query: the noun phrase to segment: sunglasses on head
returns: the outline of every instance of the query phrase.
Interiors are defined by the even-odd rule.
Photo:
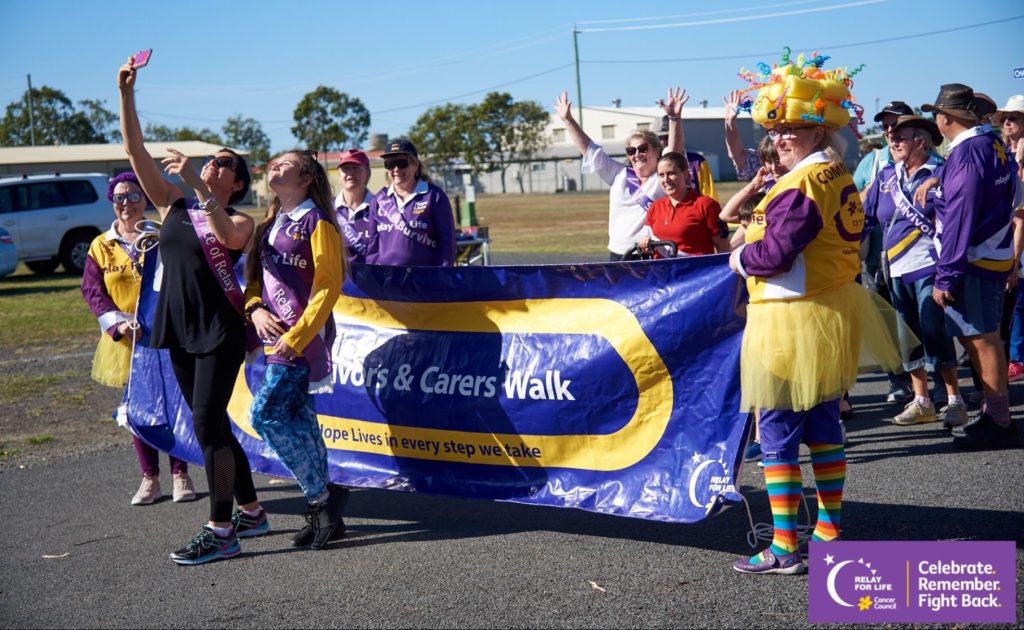
[[[217,167],[230,168],[234,169],[235,165],[235,161],[233,157],[229,156],[208,156],[204,161],[204,165],[210,164],[211,162]]]
[[[395,159],[384,160],[385,170],[404,169],[411,165],[411,160],[406,158],[399,158]]]
[[[628,146],[625,149],[626,154],[631,157],[638,153],[646,154],[650,148],[647,142],[636,147]]]
[[[136,203],[142,199],[142,194],[138,192],[131,192],[127,193],[114,193],[112,196],[113,203],[118,204],[122,204],[126,202],[131,203]]]

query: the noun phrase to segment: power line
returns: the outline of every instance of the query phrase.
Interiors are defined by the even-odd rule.
[[[899,41],[949,33],[1003,23],[1024,18],[1024,14],[991,21],[914,34],[838,45],[804,46],[799,48],[805,50],[834,50]],[[695,62],[746,59],[778,54],[779,50],[768,52],[760,52],[708,57],[696,57],[669,59],[619,60],[582,60],[581,63],[594,64],[634,64]]]
[[[670,19],[683,18],[689,18],[707,15],[718,15],[731,13],[748,12],[758,11],[764,9],[807,4],[814,4],[820,0],[798,0],[794,2],[788,2],[756,6],[695,13],[669,15],[635,18],[629,18],[598,20],[580,21],[576,24],[603,24],[612,23],[645,22]]]
[[[889,0],[861,0],[861,1],[825,7],[821,7],[792,11],[787,11],[771,14],[751,15],[713,20],[703,20],[687,22],[641,26],[632,26],[584,29],[576,29],[580,33],[593,32],[610,32],[631,31],[678,28],[740,22],[780,17],[800,15],[830,11],[885,2]]]

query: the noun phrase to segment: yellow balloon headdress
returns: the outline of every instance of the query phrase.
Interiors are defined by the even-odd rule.
[[[782,123],[818,124],[834,129],[848,124],[859,138],[857,124],[863,124],[863,108],[856,104],[850,90],[853,85],[852,78],[864,68],[863,64],[850,72],[846,67],[823,71],[822,67],[829,57],[813,53],[809,59],[801,53],[794,62],[790,58],[790,49],[786,47],[780,63],[770,67],[763,62],[758,62],[758,74],[741,69],[739,76],[750,84],[743,93],[757,92],[754,98],[745,98],[740,107],[749,111],[756,122],[767,127]]]

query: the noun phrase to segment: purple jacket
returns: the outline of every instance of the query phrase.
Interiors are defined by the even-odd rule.
[[[376,208],[369,215],[369,237],[366,259],[368,264],[418,266],[453,266],[456,251],[454,221],[451,205],[446,195],[439,187],[420,180],[412,197],[400,207],[398,199],[392,188],[384,188],[375,196]]]
[[[996,280],[1005,280],[1012,265],[1013,253],[1013,202],[1016,189],[1016,163],[996,136],[976,127],[953,140],[941,178],[941,188],[935,199],[939,252],[935,283],[937,289],[949,291],[961,282],[965,272]]]
[[[336,215],[349,263],[361,263],[365,262],[370,233],[370,216],[376,209],[376,197],[367,189],[363,202],[355,208],[349,208],[345,203],[343,194],[339,193],[335,199],[335,205]]]

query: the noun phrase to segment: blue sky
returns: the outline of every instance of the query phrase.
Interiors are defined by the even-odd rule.
[[[34,84],[59,88],[74,100],[99,98],[116,111],[116,69],[128,55],[142,48],[154,48],[153,59],[138,81],[138,104],[144,122],[219,129],[228,116],[239,113],[259,119],[277,151],[296,146],[290,132],[293,110],[303,95],[322,83],[361,98],[372,114],[371,132],[401,135],[429,105],[439,102],[475,102],[491,89],[507,90],[517,99],[534,99],[549,107],[558,92],[567,87],[575,100],[572,28],[578,26],[584,104],[605,107],[618,97],[624,106],[651,105],[671,85],[685,86],[692,98],[690,107],[703,98],[718,106],[722,95],[743,85],[735,75],[740,66],[755,69],[757,61],[777,62],[783,47],[832,56],[826,67],[866,65],[855,79],[854,94],[870,116],[888,100],[901,99],[916,105],[933,100],[941,83],[963,82],[994,97],[1002,105],[1010,94],[1024,93],[1024,79],[1014,79],[1013,69],[1024,67],[1024,4],[1014,0],[739,0],[727,3],[520,0],[516,2],[466,1],[317,2],[306,0],[233,2],[180,0],[173,2],[65,0],[20,0],[4,3],[4,36],[0,40],[0,106],[22,97],[30,73]],[[668,24],[674,28],[637,28]]]

